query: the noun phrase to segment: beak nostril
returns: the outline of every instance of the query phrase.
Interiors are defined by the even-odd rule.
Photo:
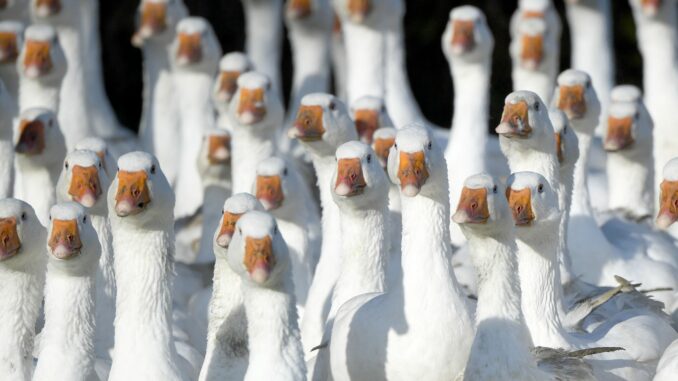
[[[474,203],[471,203],[470,208],[474,210],[477,209],[478,205],[476,202],[472,202]]]

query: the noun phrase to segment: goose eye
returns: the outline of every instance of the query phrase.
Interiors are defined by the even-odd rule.
[[[51,222],[52,218],[51,213],[48,217]]]
[[[222,208],[221,214],[224,215],[225,214],[225,210],[223,209]]]
[[[24,212],[22,212],[21,216],[21,220],[24,221],[27,219],[26,213]]]
[[[336,104],[334,102],[330,102],[328,107],[329,107],[330,110],[335,110],[336,108]]]
[[[398,145],[396,144],[398,143],[394,144],[394,146],[393,146],[395,150],[398,150]]]
[[[274,228],[274,235],[277,235],[278,234],[278,230],[277,226],[275,227]]]
[[[567,128],[565,125],[563,128],[563,134],[566,134],[567,132]]]
[[[544,188],[543,184],[539,184],[538,187],[538,189],[537,189],[539,193],[543,193]]]
[[[286,167],[283,171],[283,175],[286,176],[288,175],[288,170]]]
[[[536,102],[534,106],[535,110],[535,111],[539,111],[540,107],[538,102]]]
[[[495,185],[494,185],[492,190],[494,194],[496,194],[498,190],[497,186]]]
[[[386,107],[385,105],[381,105],[381,112],[384,113],[386,112]]]
[[[427,147],[428,150],[431,150],[432,148],[432,142],[428,142]]]
[[[87,222],[87,218],[85,215],[82,220],[83,223],[86,223]]]
[[[98,164],[99,169],[100,168],[102,168],[102,165],[100,161]]]
[[[152,165],[150,169],[150,173],[153,174],[157,173],[156,172],[156,166],[154,165]]]
[[[586,84],[586,88],[589,89],[591,88],[591,81],[587,81]]]
[[[370,155],[369,153],[366,158],[367,163],[371,163],[372,157],[371,153]]]
[[[266,86],[266,90],[270,90],[271,88],[271,83],[269,82],[267,82]]]
[[[65,169],[69,169],[69,165],[68,162],[65,162],[64,167],[65,165]]]

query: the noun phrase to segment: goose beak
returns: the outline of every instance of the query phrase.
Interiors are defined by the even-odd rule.
[[[367,185],[363,175],[360,159],[356,158],[346,158],[338,160],[337,178],[335,184],[335,193],[340,196],[350,197],[362,194]]]
[[[289,0],[288,3],[287,10],[288,16],[294,19],[302,19],[308,17],[311,13],[311,5],[310,0]]]
[[[266,236],[262,238],[258,238],[246,237],[245,242],[245,251],[244,264],[252,280],[257,283],[262,284],[267,281],[276,263],[272,248],[272,240],[270,236]]]
[[[415,197],[420,192],[421,188],[425,183],[429,175],[426,165],[426,157],[424,151],[419,151],[414,153],[400,152],[399,161],[399,166],[397,175],[400,181],[401,190],[402,194],[408,197]]]
[[[521,100],[514,103],[506,103],[503,112],[501,122],[496,128],[495,131],[500,135],[510,138],[526,138],[530,136],[532,129],[529,123],[527,102]]]
[[[647,17],[648,16],[652,17],[656,16],[662,4],[662,0],[641,0],[641,4],[643,11]]]
[[[144,2],[140,14],[140,23],[139,28],[132,37],[132,44],[137,47],[142,46],[144,41],[149,38],[164,31],[167,27],[166,19],[167,9],[166,4],[162,3],[148,2]]]
[[[664,180],[660,186],[660,207],[656,222],[657,227],[664,230],[678,220],[678,181],[672,181]]]
[[[19,126],[19,139],[15,146],[15,153],[31,156],[39,155],[45,150],[45,132],[43,123],[39,120],[30,121],[22,119]]]
[[[363,143],[370,144],[372,143],[373,137],[374,132],[380,127],[379,118],[379,112],[376,110],[364,109],[360,109],[355,112],[354,117],[354,123],[360,139]]]
[[[284,196],[280,176],[276,175],[272,176],[263,176],[259,175],[256,180],[256,196],[261,202],[265,209],[268,211],[279,208],[283,204]]]
[[[21,247],[21,242],[18,235],[16,221],[16,217],[8,217],[4,218],[0,218],[0,262],[16,255]]]
[[[529,188],[519,190],[515,190],[511,188],[507,188],[506,195],[513,217],[516,226],[522,227],[531,225],[535,218],[531,205],[531,192]]]
[[[230,101],[237,90],[237,80],[241,73],[238,71],[221,71],[219,76],[218,83],[218,89],[216,95],[216,99],[221,102],[226,103],[230,102]]]
[[[452,52],[457,55],[461,55],[469,52],[473,50],[475,46],[474,29],[474,22],[469,20],[454,20],[452,26],[453,30],[451,43],[452,47]]]
[[[351,21],[358,24],[363,22],[370,13],[372,8],[371,0],[348,0],[348,11]]]
[[[555,140],[556,144],[556,150],[557,156],[559,163],[563,163],[564,159],[564,145],[565,143],[560,133],[554,133]]]
[[[178,42],[178,46],[176,54],[176,61],[179,66],[187,66],[198,63],[202,60],[202,44],[201,35],[198,33],[192,33],[192,34],[180,32],[177,36]]]
[[[540,11],[530,10],[526,10],[522,12],[522,17],[526,19],[532,18],[539,19],[544,19],[544,13]]]
[[[237,214],[226,212],[223,213],[221,228],[218,235],[216,239],[216,243],[223,248],[228,248],[232,237],[235,230],[235,226],[238,220],[243,214]]]
[[[245,88],[241,88],[237,111],[237,117],[240,123],[247,125],[252,125],[261,122],[266,115],[266,107],[264,101],[264,89],[260,88],[251,89]]]
[[[17,38],[15,32],[0,32],[0,63],[3,64],[14,62],[18,56],[19,52],[18,53]]]
[[[25,44],[24,50],[23,69],[25,76],[32,79],[38,78],[47,74],[50,72],[53,66],[50,53],[50,42],[28,40]]]
[[[60,12],[61,8],[61,4],[60,0],[34,0],[35,8],[36,15],[40,18],[45,18],[56,15]]]
[[[230,155],[230,136],[224,135],[213,135],[208,137],[208,160],[211,165],[226,165],[230,163],[231,156]]]
[[[388,160],[390,149],[395,143],[395,138],[378,138],[373,141],[373,148],[378,158],[382,168],[386,168]]]
[[[585,98],[585,88],[581,85],[575,85],[571,86],[559,86],[559,97],[557,107],[566,113],[569,119],[580,119],[585,115],[587,110]]]
[[[522,36],[521,65],[528,70],[537,70],[543,59],[543,36],[540,34],[532,36],[526,35]]]
[[[630,116],[622,118],[617,118],[610,116],[608,119],[607,133],[605,138],[604,145],[605,150],[611,152],[623,150],[633,145],[634,141],[633,132],[633,122],[634,118]]]
[[[471,189],[473,188],[464,187],[461,194],[457,210],[452,217],[453,221],[458,224],[485,224],[488,220],[490,216],[487,204],[487,190],[484,188]]]
[[[52,220],[52,229],[48,243],[52,255],[58,259],[64,260],[69,259],[78,254],[82,248],[77,221],[73,219],[69,220],[56,220]]]
[[[121,171],[118,172],[118,184],[115,198],[116,202],[115,207],[116,214],[120,217],[124,217],[136,215],[142,212],[147,205],[151,202],[150,194],[147,185],[147,174],[144,170],[135,172]]]
[[[72,175],[70,185],[68,192],[72,199],[85,207],[90,208],[94,206],[102,192],[97,168],[94,166],[85,167],[74,165],[72,169]]]
[[[322,107],[317,105],[309,106],[302,105],[299,109],[295,122],[289,133],[290,138],[296,138],[302,141],[307,142],[317,141],[321,140],[325,130],[323,124],[323,111]]]

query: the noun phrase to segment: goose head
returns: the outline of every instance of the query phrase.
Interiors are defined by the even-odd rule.
[[[173,219],[173,211],[175,200],[174,192],[170,186],[155,157],[145,152],[136,151],[125,154],[118,159],[118,171],[108,191],[107,197],[109,213],[114,219],[127,221],[137,226],[144,226],[155,222],[164,223]]]
[[[329,30],[331,26],[333,15],[332,8],[329,0],[287,0],[285,6],[285,17],[288,28],[293,29],[298,29],[310,32],[315,29]]]
[[[253,210],[263,211],[264,209],[260,202],[254,195],[247,193],[238,193],[226,199],[222,211],[222,217],[218,228],[215,232],[214,239],[214,249],[216,255],[222,255],[222,259],[226,257],[226,253],[235,231],[235,227],[237,222],[243,214]]]
[[[637,106],[639,114],[639,119],[641,119],[653,129],[654,123],[650,114],[643,100],[643,95],[641,89],[634,85],[627,84],[623,85],[618,85],[613,88],[610,93],[610,103],[633,103]]]
[[[503,186],[496,181],[488,174],[482,173],[468,177],[465,181],[457,206],[456,211],[452,216],[452,221],[458,224],[467,236],[476,232],[484,235],[505,232],[511,228],[511,215],[505,195]]]
[[[512,150],[537,150],[542,151],[551,147],[555,148],[554,133],[547,109],[538,95],[529,91],[516,91],[505,97],[505,104],[500,123],[495,130],[499,135],[502,149],[508,157]]]
[[[444,178],[447,170],[443,154],[425,126],[418,124],[411,124],[398,131],[395,140],[395,144],[391,147],[388,159],[388,172],[392,183],[400,186],[401,194],[406,197],[415,197],[421,192],[426,196],[436,185],[441,186],[441,181],[434,180]],[[444,180],[444,185],[448,184]]]
[[[143,46],[146,41],[161,41],[168,44],[174,36],[176,24],[188,14],[182,0],[141,0],[137,11],[136,24],[137,29],[131,39],[132,45],[139,47]]]
[[[261,127],[270,128],[274,125],[277,129],[277,124],[282,120],[284,111],[281,99],[276,94],[272,89],[271,81],[266,75],[256,72],[248,72],[239,76],[237,80],[237,90],[229,106],[230,114],[238,125],[244,126],[248,128],[256,129]]]
[[[676,6],[673,0],[630,0],[629,3],[633,12],[641,16],[646,19],[653,19],[662,18],[662,15],[670,12],[670,7]]]
[[[246,55],[240,52],[231,52],[223,56],[219,63],[219,73],[216,78],[213,88],[212,95],[213,102],[215,106],[220,113],[227,113],[229,104],[238,88],[237,82],[240,75],[249,71],[252,69],[252,64]]]
[[[284,160],[278,157],[270,157],[260,162],[257,166],[256,171],[257,177],[253,188],[253,192],[267,211],[278,217],[289,216],[299,212],[300,208],[304,208],[303,203],[309,200],[304,200],[300,197],[303,193],[303,181],[298,172]]]
[[[203,138],[197,164],[200,173],[204,184],[206,180],[218,181],[230,178],[231,152],[231,136],[229,132],[223,129],[212,128],[203,132]]]
[[[287,245],[279,231],[275,219],[269,213],[253,210],[242,215],[236,224],[236,228],[228,252],[228,258],[229,266],[247,282],[261,287],[265,287],[279,284],[289,264],[289,255]]]
[[[222,55],[221,48],[212,27],[206,19],[199,17],[186,17],[178,22],[176,29],[176,34],[170,48],[171,56],[171,61],[174,68],[181,70],[206,73],[211,76],[215,73],[218,62]]]
[[[378,129],[374,132],[372,144],[371,146],[375,153],[378,159],[381,166],[386,170],[391,147],[395,144],[397,130],[392,127],[383,127]]]
[[[541,69],[548,59],[554,56],[556,47],[551,46],[550,39],[547,35],[549,32],[546,22],[543,18],[533,17],[520,19],[517,26],[517,33],[511,43],[509,50],[515,66],[519,66],[530,71],[537,71]]]
[[[656,225],[661,229],[665,229],[678,220],[678,158],[673,158],[664,166],[663,173],[663,180],[660,185],[660,207],[656,221]]]
[[[349,115],[345,104],[336,97],[330,94],[320,93],[307,94],[302,98],[295,122],[288,134],[291,138],[295,138],[302,142],[310,151],[320,156],[333,156],[337,148],[344,143],[358,138],[355,126]]]
[[[98,157],[108,178],[111,179],[115,175],[116,169],[116,163],[109,151],[106,141],[98,137],[87,137],[77,142],[74,147],[75,150],[88,150],[94,152]]]
[[[485,15],[476,7],[469,5],[464,5],[452,9],[449,15],[449,21],[442,37],[442,49],[448,60],[451,64],[460,63],[487,62],[491,59],[494,43],[494,39],[486,21]]]
[[[645,156],[651,155],[652,149],[652,125],[645,117],[636,102],[613,102],[610,105],[608,111],[607,126],[604,141],[604,149],[610,154],[619,154],[627,156],[636,156],[645,152]]]
[[[56,114],[50,110],[45,108],[30,108],[21,113],[15,123],[14,130],[14,149],[16,154],[25,160],[37,165],[51,167],[56,163],[61,163],[66,154],[65,140],[58,123]]]
[[[601,108],[599,100],[594,89],[589,75],[583,71],[572,69],[568,69],[561,73],[557,79],[557,84],[553,99],[554,106],[563,111],[567,116],[576,132],[592,135],[597,125]]]
[[[8,198],[9,199],[0,199],[0,267],[9,268],[18,271],[25,271],[35,267],[43,256],[46,231],[39,221],[32,207],[28,204],[20,200]]]
[[[60,84],[64,77],[67,69],[67,62],[54,28],[48,25],[33,25],[26,28],[22,47],[17,62],[17,71],[21,77],[42,82],[55,82]]]
[[[30,5],[29,9],[32,20],[37,23],[48,23],[52,25],[64,25],[69,26],[80,17],[80,1],[76,0],[30,0]]]
[[[387,202],[388,182],[386,175],[381,167],[374,151],[366,144],[356,141],[350,141],[339,146],[336,152],[336,166],[332,179],[333,199],[341,207],[347,207],[351,209],[362,208],[372,209]]]
[[[405,10],[404,3],[402,0],[332,0],[336,14],[340,17],[343,22],[348,22],[375,28],[390,26],[394,25],[394,23],[399,22]]]
[[[0,65],[15,65],[16,62],[19,55],[19,50],[23,44],[24,24],[18,21],[7,20],[0,22]]]
[[[54,205],[50,210],[50,218],[48,226],[47,243],[48,262],[51,269],[73,276],[81,276],[92,274],[98,263],[101,250],[100,244],[95,230],[84,208],[79,204],[71,202],[65,202]]]
[[[351,112],[360,141],[370,145],[373,140],[373,135],[376,130],[384,126],[391,126],[393,125],[387,112],[384,100],[378,97],[372,96],[363,96],[355,101],[351,107]]]
[[[576,135],[570,126],[566,115],[561,110],[555,109],[551,109],[549,112],[549,118],[551,121],[553,127],[556,146],[556,152],[561,168],[568,167],[572,167],[573,168],[579,156],[578,140]]]
[[[551,0],[518,0],[518,10],[522,19],[535,18],[544,19],[546,13],[553,10],[553,5]]]
[[[110,185],[110,181],[101,161],[95,152],[88,150],[76,150],[69,153],[66,157],[56,188],[58,200],[62,202],[70,201],[75,202],[90,210],[90,214],[106,215],[107,209],[107,203],[103,192],[108,189]]]
[[[517,229],[516,234],[520,237],[535,237],[539,239],[556,239],[544,231],[542,227],[554,232],[560,222],[561,214],[558,205],[558,197],[556,192],[544,177],[538,173],[525,171],[512,174],[507,181],[506,197]]]

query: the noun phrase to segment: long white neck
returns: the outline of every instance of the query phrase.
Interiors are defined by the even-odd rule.
[[[282,98],[282,86],[280,69],[282,52],[281,46],[282,42],[282,14],[283,0],[247,0],[243,2],[246,21],[246,34],[245,49],[254,66],[255,70],[268,76],[271,80],[273,89]]]
[[[559,203],[563,212],[562,213],[559,229],[558,243],[559,247],[559,256],[561,280],[563,285],[567,284],[574,279],[575,276],[572,270],[572,265],[569,250],[567,243],[568,231],[574,179],[574,173],[575,163],[567,163],[559,166],[560,185],[558,195]]]
[[[578,138],[579,154],[579,159],[575,165],[574,180],[574,184],[572,197],[571,214],[574,215],[578,215],[593,216],[593,212],[589,195],[587,174],[591,145],[593,137],[591,135],[584,133],[576,133]]]
[[[42,302],[43,291],[45,281],[44,266],[33,266],[27,271],[18,271],[4,267],[0,268],[0,282],[4,285],[0,289],[0,299],[4,300],[0,307],[0,334],[0,377],[4,380],[19,381],[30,380],[33,370],[33,350],[35,331],[35,326]],[[42,258],[45,254],[41,252],[37,256]]]
[[[60,103],[59,105],[61,82],[59,81],[46,81],[29,79],[22,76],[19,81],[19,109],[21,112],[30,108],[39,107],[47,108],[55,112],[59,110]]]
[[[56,204],[56,195],[55,188],[61,168],[61,163],[56,164],[54,163],[49,167],[35,163],[29,158],[22,155],[17,155],[16,162],[17,170],[21,173],[20,192],[20,198],[33,206],[37,216],[41,223],[45,225],[49,224],[49,211],[52,205]]]
[[[55,373],[66,379],[86,379],[94,375],[95,292],[95,278],[93,269],[89,275],[75,276],[65,274],[48,263],[47,275],[45,291],[45,325],[41,333],[39,360],[35,370],[34,380],[53,380]]]
[[[423,115],[411,90],[406,68],[404,40],[402,22],[399,22],[386,32],[386,86],[385,102],[390,115],[396,127],[401,127],[412,122],[421,122],[425,120]]]
[[[609,196],[609,208],[622,210],[628,213],[634,218],[639,218],[654,215],[654,205],[655,199],[654,186],[654,163],[650,152],[645,153],[633,148],[628,152],[610,152],[607,156],[607,169]]]
[[[14,180],[14,146],[11,139],[0,139],[0,199],[11,197],[12,195]]]
[[[385,73],[383,69],[386,65],[386,55],[387,43],[385,34],[360,24],[346,22],[342,24],[342,28],[346,49],[347,71],[347,76],[348,105],[353,104],[358,98],[368,95],[384,98],[386,92],[385,87]]]
[[[262,160],[274,155],[276,150],[275,145],[274,138],[277,132],[277,126],[255,126],[257,127],[245,126],[236,124],[234,127],[232,143],[232,167],[233,193],[247,192],[251,194],[256,176],[256,166]]]
[[[543,100],[544,104],[549,104],[553,95],[558,69],[557,57],[550,52],[537,70],[530,70],[523,68],[517,60],[513,60],[512,78],[514,91],[522,90],[526,90],[534,92]]]
[[[226,258],[220,256],[216,256],[214,272],[212,298],[210,302],[208,329],[208,340],[217,338],[217,334],[222,327],[222,323],[232,314],[242,308],[243,298],[243,292],[240,287],[241,281],[240,277],[231,269]]]
[[[245,379],[253,381],[267,379],[303,379],[305,375],[305,365],[297,320],[298,319],[294,296],[294,288],[291,279],[286,279],[273,288],[266,288],[243,284],[243,288],[248,325],[248,329],[250,352],[249,364]],[[290,270],[288,277],[292,274]]]
[[[209,185],[204,188],[204,199],[202,212],[203,216],[202,232],[197,260],[200,263],[208,263],[214,261],[213,248],[213,238],[215,230],[219,225],[221,217],[221,209],[219,206],[224,204],[225,201],[231,194],[230,180],[228,186],[214,185]]]
[[[140,378],[177,380],[181,379],[177,365],[177,355],[172,336],[171,314],[174,241],[174,233],[172,228],[153,230],[144,229],[115,217],[111,222],[114,229],[115,269],[117,285],[115,328],[115,344],[112,367],[110,373],[110,380],[126,380],[131,371]]]
[[[114,267],[114,262],[113,239],[110,223],[107,214],[101,215],[92,214],[90,216],[94,228],[97,234],[102,250],[95,279],[96,281],[96,314],[95,349],[98,358],[110,358],[109,350],[113,348],[114,342],[114,326],[116,295],[116,281]]]
[[[5,86],[7,90],[11,95],[13,99],[18,100],[19,88],[19,76],[17,72],[16,62],[11,62],[6,64],[0,64],[0,77]]]

